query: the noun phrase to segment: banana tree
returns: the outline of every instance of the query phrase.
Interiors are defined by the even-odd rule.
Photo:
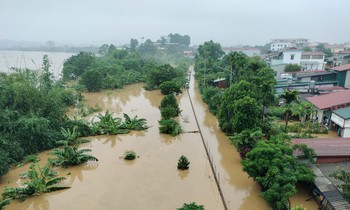
[[[29,181],[25,182],[25,187],[17,188],[5,187],[2,194],[3,198],[8,199],[17,199],[23,201],[28,197],[34,195],[34,196],[59,190],[67,189],[71,187],[67,186],[58,186],[56,185],[66,179],[65,177],[54,177],[56,173],[54,173],[52,169],[47,165],[42,168],[37,162],[30,165],[30,169],[27,174],[28,174]]]
[[[142,118],[138,118],[136,115],[135,117],[131,119],[128,115],[124,113],[123,115],[125,120],[124,121],[121,127],[121,128],[125,129],[134,130],[144,130],[148,128],[149,127],[145,124],[147,123],[146,119]]]
[[[89,149],[79,149],[76,147],[70,146],[66,144],[62,149],[55,148],[50,154],[56,156],[56,158],[54,159],[49,159],[49,162],[53,165],[57,165],[65,168],[69,166],[79,165],[88,161],[97,161],[99,160],[95,157],[84,153],[91,152],[91,150]]]

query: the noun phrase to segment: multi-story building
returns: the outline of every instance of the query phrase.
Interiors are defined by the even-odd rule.
[[[273,51],[279,51],[283,49],[297,47],[301,47],[308,43],[308,39],[300,38],[296,38],[298,39],[272,39],[270,45],[270,50]]]

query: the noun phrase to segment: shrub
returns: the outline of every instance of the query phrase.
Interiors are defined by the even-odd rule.
[[[167,119],[178,116],[179,114],[177,109],[173,107],[172,107],[168,106],[170,107],[165,107],[160,109],[161,113],[161,117],[164,119]]]
[[[163,119],[159,121],[159,122],[161,126],[159,128],[160,133],[171,134],[169,135],[175,136],[181,133],[182,131],[180,124],[176,121],[172,119]]]
[[[284,69],[285,72],[294,72],[301,71],[301,66],[297,64],[287,64]]]
[[[128,150],[127,152],[126,150],[123,156],[124,159],[127,160],[134,160],[136,157],[136,152],[135,152],[132,150]]]
[[[178,83],[174,81],[166,81],[164,82],[160,85],[161,94],[162,93],[164,95],[173,94],[173,93],[177,94],[182,93],[181,89],[181,85]]]
[[[187,170],[189,167],[190,162],[188,161],[187,156],[186,158],[183,154],[179,159],[178,161],[177,168],[181,170]]]
[[[203,205],[198,205],[194,202],[193,202],[189,204],[184,203],[182,207],[177,210],[205,210]]]

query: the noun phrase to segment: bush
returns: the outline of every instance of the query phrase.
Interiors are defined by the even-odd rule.
[[[164,119],[167,119],[178,116],[179,114],[178,109],[168,106],[170,107],[165,107],[160,109],[161,113],[161,117]]]
[[[162,93],[164,95],[173,94],[173,93],[177,94],[182,93],[181,89],[181,85],[178,83],[174,81],[166,81],[164,82],[160,85],[161,94]]]
[[[136,157],[136,152],[132,151],[133,150],[128,150],[127,152],[126,150],[123,156],[124,159],[127,160],[134,160]]]
[[[103,76],[98,70],[94,70],[92,69],[83,73],[79,82],[79,83],[84,85],[86,87],[89,92],[96,92],[102,89],[103,87]]]
[[[187,158],[187,156],[186,158],[183,154],[179,159],[178,161],[177,168],[180,170],[185,170],[189,169],[189,165],[190,163]]]
[[[159,122],[161,126],[159,128],[160,133],[171,134],[169,135],[175,136],[181,133],[182,131],[180,124],[176,121],[172,119],[163,119],[159,121]]]
[[[301,66],[297,64],[287,64],[284,69],[285,72],[294,72],[301,71]]]
[[[193,202],[189,204],[184,203],[184,205],[180,208],[177,210],[205,210],[203,205],[198,205],[194,202]]]

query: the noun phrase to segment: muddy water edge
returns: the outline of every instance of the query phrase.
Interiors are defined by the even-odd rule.
[[[128,134],[90,137],[91,142],[81,145],[82,148],[88,148],[92,150],[91,154],[98,158],[99,162],[91,162],[79,166],[56,170],[62,175],[68,179],[61,185],[69,185],[70,189],[41,195],[29,198],[23,202],[12,201],[11,205],[5,207],[5,210],[32,209],[52,210],[71,209],[105,209],[152,210],[175,209],[181,207],[183,203],[195,202],[204,205],[206,210],[217,210],[224,209],[204,147],[199,133],[195,132],[199,130],[190,105],[189,94],[192,100],[204,140],[208,146],[228,209],[238,209],[242,210],[259,209],[264,210],[270,209],[259,195],[258,187],[242,170],[239,156],[226,137],[219,129],[216,118],[209,112],[192,80],[189,91],[177,97],[183,114],[178,119],[182,126],[184,133],[176,137],[159,134],[158,127],[158,121],[160,117],[159,107],[162,96],[159,91],[145,91],[142,84],[131,85],[119,90],[85,94],[86,104],[90,106],[98,106],[102,109],[101,113],[107,111],[115,113],[115,117],[122,117],[122,113],[147,119],[148,125],[152,126],[148,130],[139,132],[132,132]],[[23,167],[15,168],[3,177],[0,188],[7,186],[20,186],[24,180],[19,179],[20,174],[28,170],[28,165]],[[310,210],[318,208],[311,202],[304,202],[308,197],[307,192],[302,191],[292,198],[292,204],[302,204]],[[176,169],[177,160],[182,155],[186,155],[191,163],[189,170],[183,172]],[[133,161],[124,161],[121,157],[125,150],[134,150],[139,157]],[[45,164],[48,156],[48,151],[39,154],[40,164]],[[94,116],[99,113],[93,113],[88,120],[95,120]]]

